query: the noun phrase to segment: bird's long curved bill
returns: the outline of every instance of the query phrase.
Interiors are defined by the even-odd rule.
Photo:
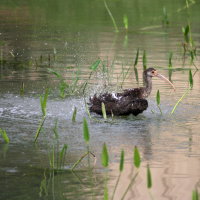
[[[161,79],[167,82],[168,83],[173,87],[173,88],[175,92],[175,86],[164,76],[160,74],[157,74],[156,76]]]

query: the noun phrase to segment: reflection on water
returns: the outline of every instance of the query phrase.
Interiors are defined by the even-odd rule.
[[[11,141],[10,145],[3,144],[1,138],[0,151],[0,199],[74,199],[102,199],[106,175],[108,178],[108,189],[111,196],[119,171],[119,157],[121,149],[125,149],[125,167],[114,198],[120,199],[134,172],[133,161],[133,149],[135,145],[139,148],[142,158],[142,164],[139,175],[134,185],[128,193],[127,199],[150,199],[149,193],[146,187],[146,167],[148,163],[151,167],[153,182],[152,194],[155,199],[191,199],[192,190],[199,187],[199,144],[200,140],[199,135],[200,106],[199,99],[200,83],[200,74],[198,70],[194,77],[194,87],[176,109],[174,115],[170,115],[175,102],[181,97],[188,87],[188,69],[195,71],[188,54],[184,61],[182,44],[184,40],[181,28],[186,26],[188,17],[191,23],[192,34],[196,47],[199,47],[199,3],[179,12],[177,10],[186,6],[180,1],[163,3],[156,0],[150,2],[128,1],[108,1],[109,6],[120,29],[120,33],[116,34],[102,2],[98,1],[66,1],[60,0],[56,3],[52,1],[30,2],[23,1],[17,2],[1,1],[0,6],[0,128],[6,129]],[[142,114],[136,117],[132,116],[115,118],[111,123],[101,123],[88,119],[91,135],[90,148],[97,158],[97,163],[94,170],[88,170],[87,159],[83,160],[74,173],[68,170],[58,173],[52,173],[49,169],[49,155],[52,150],[55,120],[58,120],[59,145],[68,144],[69,148],[66,156],[65,169],[70,167],[85,153],[86,149],[82,134],[82,119],[87,116],[84,100],[82,93],[76,94],[63,99],[59,98],[59,80],[47,68],[59,72],[69,85],[78,77],[78,85],[84,84],[92,72],[89,68],[99,57],[102,62],[97,72],[93,72],[86,91],[86,98],[95,93],[108,90],[113,91],[142,85],[142,59],[144,49],[147,54],[147,66],[154,66],[162,75],[169,76],[176,87],[175,93],[166,83],[153,79],[153,90],[149,100],[149,108]],[[37,144],[33,144],[35,135],[41,116],[39,94],[43,93],[46,87],[51,87],[51,92],[47,105],[47,118]],[[110,156],[109,170],[102,170],[100,159],[103,142],[107,144]],[[136,52],[140,48],[139,61],[137,66],[139,77],[139,84],[136,80],[133,66]],[[160,89],[162,116],[156,105],[155,97],[157,89]],[[162,13],[164,5],[168,13],[169,25],[163,27],[162,22],[163,18]],[[125,13],[129,19],[129,30],[127,34],[123,29],[123,17]],[[75,105],[78,110],[75,124],[70,121]],[[173,51],[172,64],[172,70],[168,71],[169,53]],[[197,49],[196,67],[199,67],[199,50]],[[20,96],[20,88],[24,83],[24,96]],[[93,115],[97,119],[102,120],[100,116]]]

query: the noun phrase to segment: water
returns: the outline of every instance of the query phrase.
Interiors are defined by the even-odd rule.
[[[4,144],[0,138],[0,199],[14,200],[19,199],[102,199],[103,195],[105,176],[109,177],[107,184],[111,196],[119,171],[119,158],[121,149],[125,149],[125,165],[118,188],[114,199],[120,199],[129,183],[134,171],[132,158],[134,145],[138,147],[142,158],[141,169],[134,185],[128,193],[126,199],[149,199],[150,195],[146,186],[146,165],[150,165],[153,181],[152,195],[156,199],[191,199],[192,190],[199,187],[199,144],[200,140],[199,135],[200,106],[199,99],[199,70],[194,77],[194,87],[176,109],[174,115],[169,115],[177,100],[181,97],[188,87],[188,71],[190,67],[195,73],[195,67],[191,64],[188,55],[184,64],[182,47],[183,37],[181,28],[186,26],[188,18],[191,24],[193,39],[197,48],[196,66],[199,67],[199,2],[180,12],[176,11],[185,6],[184,2],[176,1],[161,2],[156,0],[150,2],[124,1],[107,1],[121,31],[116,35],[111,21],[101,1],[59,1],[55,3],[51,1],[30,2],[22,1],[14,2],[0,1],[0,42],[1,46],[0,91],[0,128],[5,129],[11,140],[10,144]],[[83,94],[76,92],[63,99],[59,98],[59,79],[48,72],[47,67],[62,74],[68,84],[72,83],[75,77],[79,77],[78,86],[83,85],[90,75],[89,66],[99,58],[103,61],[109,73],[102,73],[102,66],[93,74],[86,90],[86,100],[96,92],[120,90],[123,81],[123,88],[138,87],[134,74],[133,67],[136,51],[140,49],[138,68],[139,78],[139,85],[142,85],[142,59],[143,49],[147,54],[147,66],[154,66],[162,74],[168,77],[168,61],[169,53],[173,52],[173,67],[172,80],[176,87],[175,92],[164,82],[155,78],[153,82],[153,91],[148,99],[149,105],[148,109],[139,116],[117,117],[111,123],[105,122],[98,115],[92,115],[97,121],[89,120],[85,108]],[[82,134],[82,122],[84,116],[88,119],[91,137],[90,144],[90,150],[98,157],[94,170],[89,170],[87,159],[80,163],[74,173],[68,170],[87,150]],[[53,143],[55,148],[61,149],[64,144],[68,144],[64,172],[52,173],[49,166],[49,158],[53,148]],[[47,105],[47,117],[37,144],[34,143],[35,134],[42,116],[39,97],[44,91],[46,87],[50,87],[51,91]],[[110,162],[108,170],[104,170],[101,165],[100,155],[104,141],[107,145],[110,157]],[[163,27],[162,22],[162,8],[166,7],[170,24]],[[160,90],[162,115],[157,107],[155,97],[158,88]],[[55,144],[53,129],[56,119],[58,123],[59,142]],[[129,19],[129,30],[126,34],[123,28],[123,17],[125,13]],[[76,122],[72,123],[71,118],[75,105],[78,109]],[[20,97],[20,89],[24,82],[24,95]],[[128,69],[128,75],[123,78],[122,74],[126,74]],[[90,164],[93,165],[93,157]]]

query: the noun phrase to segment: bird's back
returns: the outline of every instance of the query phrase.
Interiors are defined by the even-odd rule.
[[[118,93],[108,93],[100,94],[99,96],[95,95],[91,98],[90,99],[90,104],[89,102],[90,107],[90,111],[94,112],[98,114],[102,114],[102,109],[101,107],[104,102],[107,114],[122,115],[127,115],[132,114],[137,115],[147,109],[148,105],[148,103],[146,99],[142,98],[143,97],[142,92],[143,88],[136,88],[134,89],[130,89],[122,91],[124,92]]]

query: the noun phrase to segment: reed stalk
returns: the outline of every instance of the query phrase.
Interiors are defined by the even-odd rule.
[[[118,27],[117,26],[114,18],[106,2],[106,0],[104,0],[104,5],[113,23],[115,30],[116,33],[120,32],[119,31]]]

